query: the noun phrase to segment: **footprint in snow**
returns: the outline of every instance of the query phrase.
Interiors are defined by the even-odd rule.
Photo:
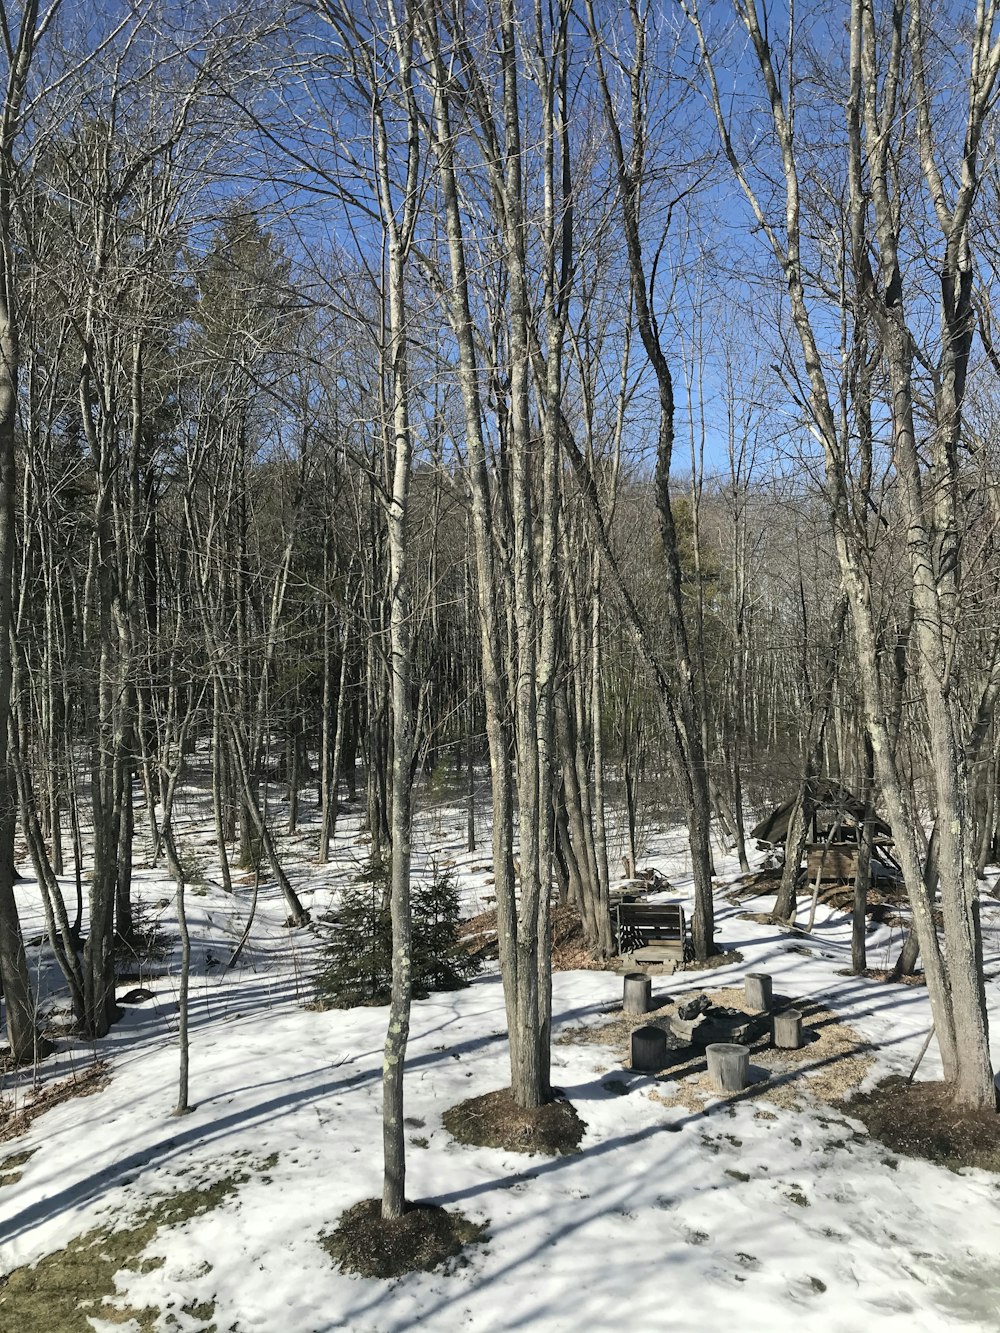
[[[758,1271],[761,1267],[761,1261],[755,1256],[751,1254],[743,1252],[737,1252],[735,1257],[739,1264],[745,1269],[752,1271]]]

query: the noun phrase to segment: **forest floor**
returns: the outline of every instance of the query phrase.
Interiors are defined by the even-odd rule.
[[[736,866],[719,855],[718,940],[743,961],[655,979],[652,1020],[666,1022],[679,1001],[703,993],[731,1002],[747,971],[764,971],[803,1012],[811,1042],[791,1056],[755,1049],[752,1087],[731,1099],[711,1093],[700,1061],[686,1057],[655,1076],[631,1071],[620,974],[576,967],[553,975],[553,1079],[586,1125],[579,1152],[554,1158],[459,1144],[442,1125],[446,1110],[509,1083],[503,998],[495,961],[466,989],[415,1002],[407,1068],[408,1196],[464,1213],[470,1243],[442,1267],[388,1281],[348,1276],[331,1259],[331,1238],[344,1211],[381,1192],[381,1061],[386,1008],[309,1008],[324,938],[323,916],[367,853],[355,815],[342,817],[331,864],[315,865],[313,828],[283,842],[283,853],[315,926],[291,932],[275,886],[264,883],[247,948],[231,971],[225,965],[246,924],[251,888],[227,895],[216,885],[212,834],[193,798],[176,823],[183,856],[197,872],[187,906],[194,939],[190,1115],[174,1117],[177,1074],[177,937],[173,885],[163,871],[136,868],[136,886],[161,947],[133,961],[118,991],[123,1017],[106,1040],[89,1044],[73,1036],[46,945],[28,949],[58,1050],[36,1070],[0,1073],[0,1332],[5,1333],[211,1333],[388,1333],[395,1330],[716,1330],[993,1330],[1000,1325],[1000,1174],[927,1162],[871,1138],[844,1098],[911,1070],[931,1023],[925,989],[850,976],[850,918],[821,906],[812,934],[790,933],[742,915],[766,913],[768,897],[728,901]],[[469,917],[489,910],[492,890],[488,851],[464,852],[464,815],[437,804],[417,816],[417,876],[446,865],[459,877]],[[641,859],[672,881],[667,900],[691,895],[681,829],[652,830]],[[1000,904],[984,895],[983,914],[993,1046],[1000,1050]],[[892,964],[901,928],[879,925],[869,935],[869,961],[875,972]],[[29,940],[43,931],[34,885],[26,865],[18,894]],[[933,1041],[917,1080],[941,1076]]]

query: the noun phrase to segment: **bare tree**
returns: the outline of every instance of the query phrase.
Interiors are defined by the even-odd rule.
[[[671,475],[675,438],[674,380],[655,309],[657,287],[654,266],[644,256],[640,217],[650,175],[647,157],[649,68],[647,61],[648,15],[639,3],[629,4],[632,49],[630,61],[617,54],[628,90],[628,142],[623,132],[603,49],[608,36],[598,23],[593,4],[588,0],[586,13],[618,195],[638,333],[657,386],[658,414],[655,490],[666,585],[667,672],[659,697],[667,719],[667,736],[677,781],[683,793],[689,831],[695,894],[692,934],[696,956],[703,959],[713,951],[714,915],[710,837],[711,797],[705,750],[706,735],[700,677],[703,665],[692,646],[682,596],[682,574]]]
[[[983,991],[975,873],[968,807],[968,777],[962,752],[966,728],[955,683],[962,666],[959,637],[962,555],[958,508],[962,407],[974,328],[972,218],[979,187],[979,150],[995,96],[1000,57],[996,4],[979,5],[967,35],[963,94],[967,102],[960,146],[946,168],[949,131],[934,115],[935,95],[926,78],[929,31],[923,6],[898,0],[877,13],[857,0],[852,6],[843,104],[846,109],[845,149],[849,166],[850,251],[860,317],[873,321],[888,379],[892,453],[912,589],[921,694],[926,712],[939,840],[938,864],[946,943],[943,953],[934,926],[915,824],[918,814],[906,791],[879,664],[870,564],[850,501],[850,452],[828,384],[828,361],[809,299],[796,95],[797,13],[793,8],[781,59],[777,57],[766,10],[752,0],[737,6],[770,115],[783,190],[783,216],[777,220],[754,182],[755,163],[742,152],[725,113],[710,46],[697,6],[686,6],[698,40],[723,150],[782,271],[805,374],[810,426],[823,449],[841,571],[850,607],[868,731],[914,914],[945,1071],[960,1104],[995,1106]],[[915,320],[925,294],[907,288],[904,229],[919,213],[903,210],[899,192],[917,177],[937,226],[940,333],[935,347],[922,337]],[[933,402],[919,402],[914,370],[916,358],[933,368]],[[917,142],[898,137],[900,114],[911,89]],[[994,650],[980,694],[993,695]]]
[[[7,65],[0,111],[0,974],[5,1000],[8,1036],[14,1059],[29,1060],[48,1051],[48,1043],[38,1034],[25,955],[14,895],[14,840],[17,818],[17,794],[10,757],[13,747],[11,707],[12,678],[13,586],[16,552],[16,477],[15,432],[18,388],[19,342],[16,278],[15,214],[18,179],[17,147],[24,124],[23,113],[30,70],[37,47],[54,18],[60,2],[55,0],[40,14],[37,0],[27,0],[19,12],[0,2],[0,32]]]

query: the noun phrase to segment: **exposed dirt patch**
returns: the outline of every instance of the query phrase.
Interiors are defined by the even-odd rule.
[[[473,917],[464,919],[458,926],[458,935],[465,947],[472,956],[482,960],[498,957],[497,924],[496,908],[490,908]]]
[[[763,868],[745,875],[735,884],[730,887],[724,895],[726,899],[734,903],[765,894],[777,892],[782,876],[782,868]]]
[[[66,1247],[41,1259],[33,1266],[16,1269],[0,1279],[0,1327],[23,1333],[92,1333],[94,1319],[130,1325],[144,1333],[153,1333],[164,1312],[156,1308],[131,1308],[120,1293],[117,1275],[152,1271],[164,1264],[161,1255],[143,1255],[161,1229],[171,1228],[215,1208],[249,1178],[249,1171],[265,1169],[274,1159],[261,1163],[251,1163],[212,1182],[168,1195],[117,1228],[97,1228],[71,1241]],[[183,1307],[185,1314],[212,1309],[211,1301],[195,1307]]]
[[[866,978],[877,982],[898,984],[909,986],[926,986],[926,977],[922,971],[912,975],[896,975],[889,969],[880,969],[866,968],[861,975]]]
[[[600,1044],[615,1047],[622,1053],[622,1066],[628,1068],[630,1061],[631,1035],[636,1028],[649,1025],[661,1027],[666,1036],[668,1052],[687,1048],[674,1036],[668,1024],[678,1002],[674,998],[657,991],[655,977],[652,998],[653,1008],[641,1015],[628,1015],[619,1006],[609,1011],[614,1015],[607,1022],[595,1027],[582,1026],[569,1029],[556,1039],[557,1044]]]
[[[884,924],[897,929],[907,930],[911,929],[912,921],[910,915],[892,911],[888,911],[880,917]],[[941,933],[944,929],[943,914],[939,908],[934,908],[931,915],[936,930]]]
[[[777,926],[782,930],[791,934],[791,929],[787,923],[775,919],[772,914],[764,912],[743,912],[737,914],[737,919],[749,921],[755,924],[766,926]]]
[[[778,867],[764,869],[744,876],[724,893],[724,897],[735,905],[753,898],[777,893],[782,879],[782,869]],[[885,879],[878,884],[869,888],[867,899],[867,913],[882,921],[891,909],[907,902],[904,884]],[[816,901],[833,909],[849,914],[853,911],[854,897],[854,883],[835,883],[822,885]],[[812,885],[803,883],[800,879],[798,886],[798,899],[800,906],[811,897]],[[769,914],[760,914],[767,923],[771,920]]]
[[[474,1146],[494,1147],[509,1151],[542,1154],[552,1156],[577,1152],[585,1127],[570,1102],[563,1100],[552,1101],[540,1107],[524,1109],[516,1105],[510,1089],[504,1088],[463,1102],[445,1111],[443,1117],[444,1126],[458,1141]]]
[[[710,970],[744,962],[742,953],[738,950],[720,951],[711,955],[705,960],[691,959],[680,964],[674,969],[678,972],[692,972]]]
[[[596,961],[586,940],[580,915],[574,907],[554,905],[551,910],[552,946],[552,966],[554,971],[575,970],[608,970],[615,962]],[[470,953],[477,958],[494,958],[498,956],[496,908],[491,908],[461,923],[459,933]]]
[[[774,1049],[769,1033],[750,1043],[752,1084],[741,1092],[731,1095],[726,1101],[740,1101],[758,1097],[786,1108],[798,1109],[807,1101],[837,1103],[859,1086],[874,1062],[867,1042],[832,1012],[815,1002],[774,995],[772,1011],[793,1007],[802,1013],[804,1045],[797,1050]],[[658,1008],[639,1016],[618,1015],[602,1026],[572,1029],[559,1040],[567,1043],[599,1043],[614,1047],[623,1068],[629,1069],[631,1060],[631,1033],[637,1026],[659,1026],[667,1036],[667,1058],[653,1094],[659,1100],[699,1112],[708,1099],[721,1095],[709,1085],[705,1049],[680,1042],[669,1026],[676,1009],[676,1000],[658,996],[661,1002]],[[746,1004],[743,989],[727,988],[704,992],[714,1007],[740,1009]]]
[[[586,940],[582,922],[576,909],[570,906],[558,906],[551,909],[552,938],[552,965],[554,971],[573,970],[605,970],[614,964],[595,959]]]
[[[335,1231],[321,1238],[321,1244],[344,1271],[366,1277],[393,1278],[415,1271],[429,1271],[461,1256],[465,1246],[484,1241],[488,1227],[473,1223],[458,1212],[450,1212],[438,1206],[424,1203],[408,1203],[401,1218],[389,1221],[381,1217],[381,1199],[366,1199],[353,1206],[343,1214]]]
[[[0,1143],[15,1138],[26,1132],[32,1122],[38,1115],[54,1106],[78,1096],[92,1095],[104,1089],[110,1081],[111,1073],[109,1063],[98,1060],[80,1072],[27,1095],[20,1109],[14,1109],[13,1104],[0,1104]]]
[[[904,1155],[921,1158],[956,1170],[962,1167],[973,1167],[1000,1173],[1000,1115],[991,1110],[969,1111],[955,1105],[946,1084],[935,1082],[909,1083],[899,1075],[883,1080],[871,1093],[857,1095],[842,1104],[844,1112],[864,1123],[870,1135],[894,1151]]]
[[[905,885],[888,882],[877,888],[873,887],[869,888],[867,899],[867,914],[874,915],[880,920],[886,920],[888,909],[907,903]],[[854,898],[854,887],[853,883],[845,885],[837,884],[821,889],[817,902],[849,914],[853,913]]]

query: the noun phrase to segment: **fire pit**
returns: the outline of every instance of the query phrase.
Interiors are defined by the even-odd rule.
[[[769,1031],[770,1020],[768,1014],[751,1014],[738,1009],[714,1005],[703,995],[680,1006],[670,1020],[671,1031],[678,1038],[691,1045],[702,1046],[717,1043],[750,1044]]]

